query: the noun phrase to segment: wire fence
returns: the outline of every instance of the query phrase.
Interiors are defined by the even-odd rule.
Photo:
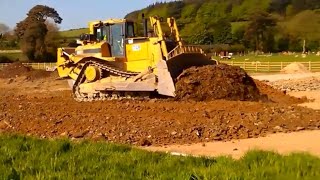
[[[288,65],[294,62],[258,62],[260,61],[254,62],[248,62],[242,61],[244,62],[232,61],[220,61],[220,63],[224,63],[235,66],[239,66],[245,70],[249,72],[279,72]],[[295,62],[301,64],[305,67],[311,72],[319,72],[320,70],[320,62],[318,61],[311,61],[307,62]]]
[[[220,63],[224,63],[235,66],[239,66],[245,70],[249,72],[278,72],[288,65],[292,63],[293,62],[251,62],[225,61],[220,61]],[[56,66],[56,63],[22,63],[23,65],[30,66],[35,69],[49,70],[52,69]],[[316,61],[317,62],[310,61],[308,62],[296,62],[302,64],[310,71],[313,72],[320,72],[320,62]],[[0,63],[0,69],[10,64],[11,63]]]
[[[32,67],[33,69],[48,70],[53,69],[56,65],[56,63],[22,63],[23,65]],[[12,63],[0,63],[0,69],[1,69],[6,66],[10,65]]]

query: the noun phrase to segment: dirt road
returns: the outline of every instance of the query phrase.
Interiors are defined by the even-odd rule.
[[[236,140],[225,142],[217,142],[203,143],[188,145],[176,145],[161,147],[146,147],[145,149],[152,151],[158,151],[173,152],[173,154],[189,155],[202,156],[221,156],[219,155],[229,156],[230,155],[235,158],[239,158],[245,153],[249,150],[259,149],[260,150],[268,150],[275,151],[279,153],[286,154],[294,152],[307,152],[320,157],[320,143],[318,142],[320,137],[320,130],[316,131],[307,131],[288,133],[281,133],[269,135],[266,137],[254,138],[250,139]]]

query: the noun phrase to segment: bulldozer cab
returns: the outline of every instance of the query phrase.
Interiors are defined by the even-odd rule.
[[[111,53],[113,57],[124,57],[125,55],[125,39],[127,38],[131,38],[135,37],[134,30],[134,24],[135,23],[124,20],[112,21],[114,20],[110,20],[106,22],[102,22],[91,24],[90,27],[91,33],[93,34],[97,41],[106,41],[110,46]]]

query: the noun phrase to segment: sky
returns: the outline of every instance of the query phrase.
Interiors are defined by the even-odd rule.
[[[63,19],[62,23],[59,26],[61,30],[65,30],[69,29],[87,27],[88,21],[97,20],[101,20],[111,18],[122,18],[128,13],[132,11],[141,9],[159,0],[0,0],[0,23],[4,23],[12,29],[14,28],[16,24],[25,18],[27,13],[30,9],[36,5],[46,5],[55,9]]]

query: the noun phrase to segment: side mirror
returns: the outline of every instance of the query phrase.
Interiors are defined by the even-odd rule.
[[[80,40],[83,41],[95,41],[96,40],[95,35],[91,34],[81,34],[80,36]]]
[[[81,34],[80,36],[80,40],[82,41],[86,40],[85,39],[86,34]]]

